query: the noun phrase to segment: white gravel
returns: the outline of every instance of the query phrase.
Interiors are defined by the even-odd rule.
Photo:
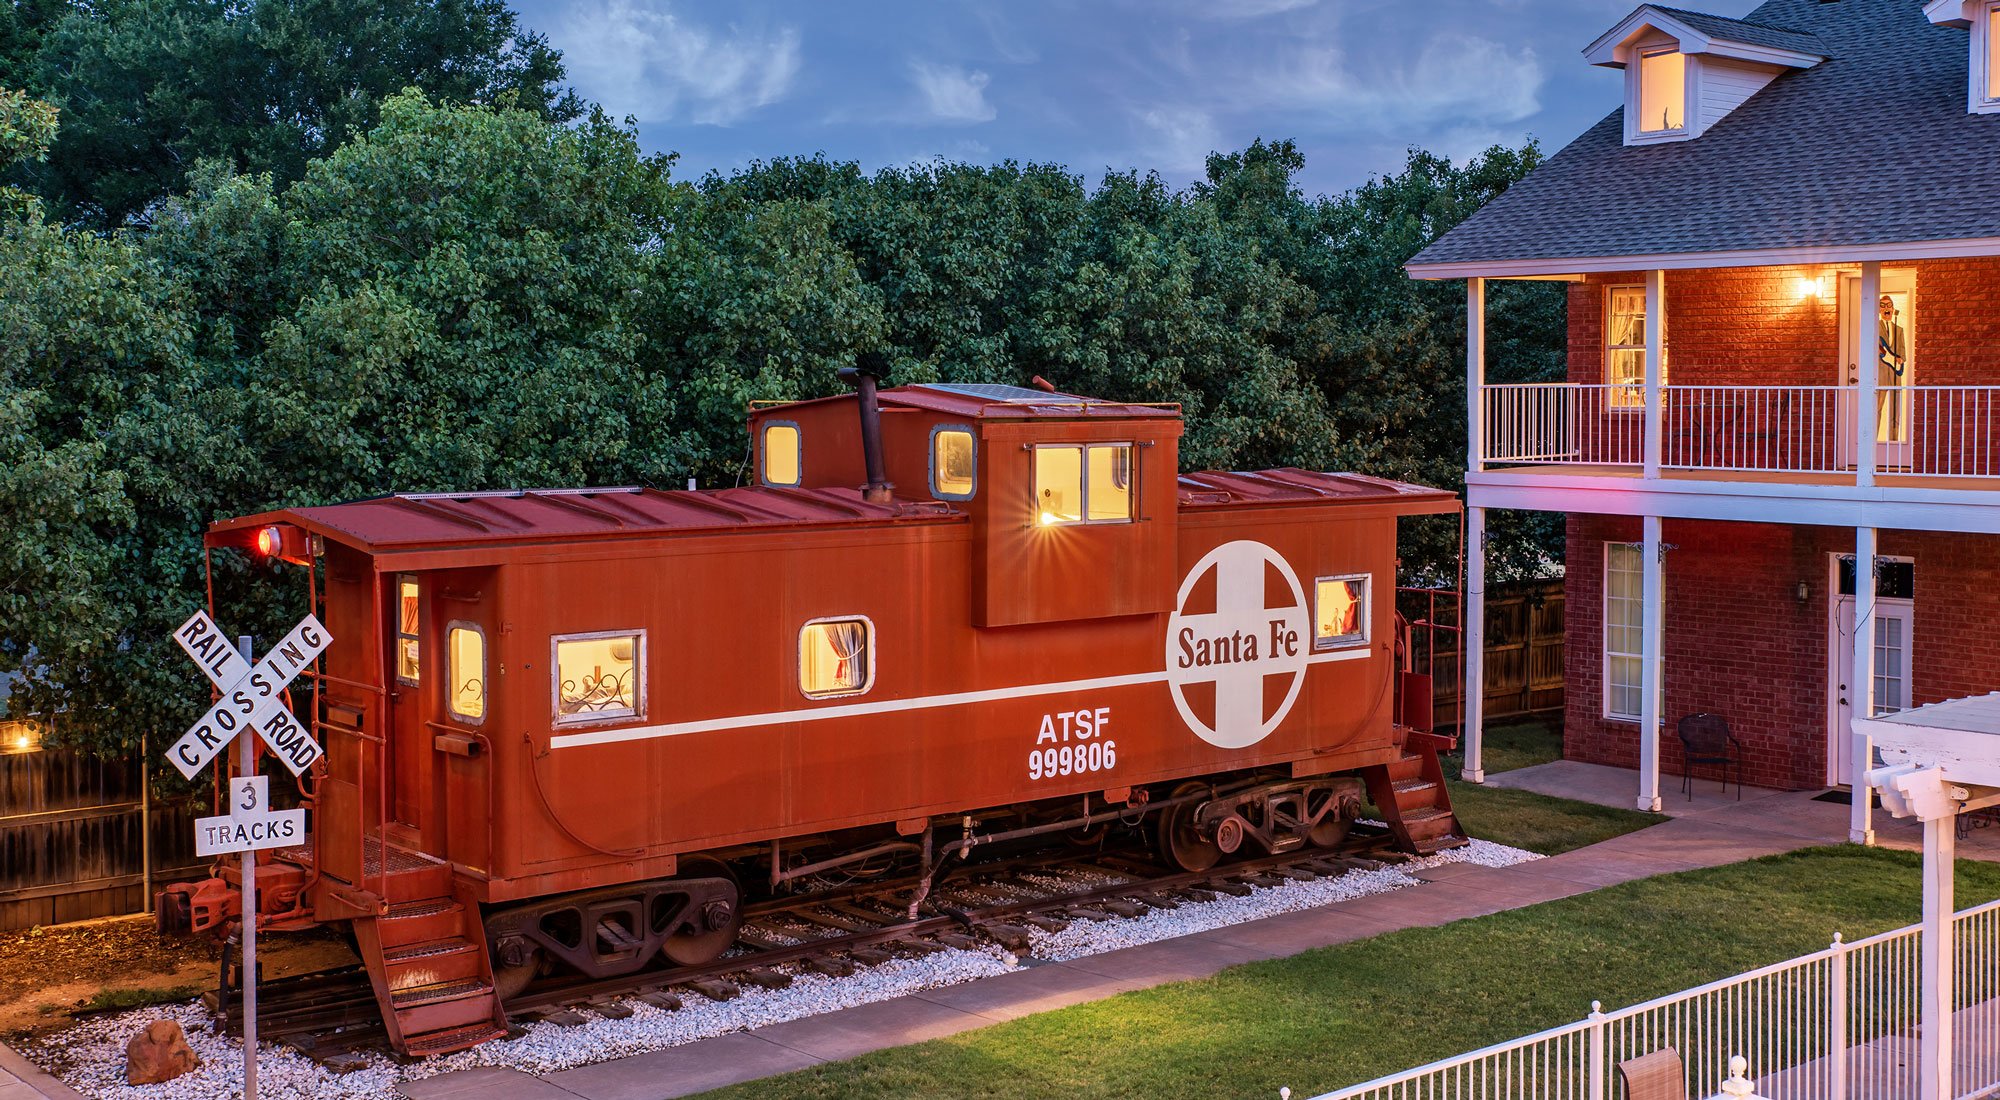
[[[337,1075],[288,1048],[263,1045],[259,1060],[260,1096],[276,1100],[335,1098],[394,1100],[399,1081],[491,1064],[543,1074],[1004,973],[1021,964],[998,947],[897,959],[839,978],[804,973],[781,991],[744,986],[739,998],[715,1003],[689,992],[679,1010],[665,1011],[639,1001],[622,1002],[632,1015],[615,1021],[586,1012],[587,1022],[577,1026],[533,1022],[519,1039],[490,1042],[469,1051],[402,1067],[380,1055],[365,1056],[361,1069]],[[197,1001],[91,1019],[30,1045],[23,1051],[85,1095],[103,1100],[222,1100],[241,1095],[239,1042],[218,1033]],[[1032,932],[1032,957],[1046,961],[1066,960],[1417,885],[1412,871],[1455,861],[1502,867],[1543,857],[1477,839],[1465,847],[1381,868],[1279,885],[1148,912],[1136,918],[1102,921],[1076,920],[1059,933]],[[124,1046],[147,1022],[164,1017],[180,1021],[202,1065],[195,1071],[165,1085],[131,1087],[123,1084]],[[1077,888],[1065,875],[1062,887]]]

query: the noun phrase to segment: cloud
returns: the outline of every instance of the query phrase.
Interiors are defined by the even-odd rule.
[[[1540,111],[1539,94],[1546,77],[1532,48],[1513,49],[1476,35],[1448,31],[1427,39],[1414,57],[1400,63],[1370,56],[1368,70],[1359,71],[1338,39],[1297,43],[1239,89],[1239,106],[1344,111],[1378,126],[1401,127],[1446,124],[1517,122]]]
[[[1167,172],[1200,174],[1205,171],[1208,155],[1221,147],[1221,135],[1211,115],[1204,110],[1182,107],[1156,107],[1140,111],[1137,118],[1148,134],[1145,151],[1148,166]]]
[[[726,126],[785,97],[798,73],[801,59],[800,36],[797,26],[781,26],[773,30],[729,26],[718,30],[686,20],[664,5],[639,6],[628,0],[581,0],[549,31],[552,42],[562,50],[569,75],[586,95],[602,103],[612,115],[632,115],[643,121],[684,120]]]
[[[956,122],[983,122],[995,119],[997,112],[984,95],[990,76],[982,71],[971,71],[955,66],[913,61],[910,66],[912,77],[924,99],[931,118]]]

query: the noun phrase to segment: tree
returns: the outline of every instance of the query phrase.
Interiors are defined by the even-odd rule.
[[[14,13],[14,50],[32,49],[31,60],[13,60],[34,91],[64,107],[67,118],[47,163],[25,176],[63,218],[111,227],[145,221],[153,203],[184,188],[190,171],[202,158],[220,158],[244,173],[271,173],[279,185],[302,177],[308,164],[373,126],[384,98],[412,85],[444,101],[507,104],[560,120],[580,115],[580,101],[555,89],[563,74],[559,55],[542,36],[522,31],[503,0],[114,0],[68,3],[58,19],[45,1]]]

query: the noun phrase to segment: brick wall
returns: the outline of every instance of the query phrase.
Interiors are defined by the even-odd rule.
[[[1667,519],[1662,537],[1671,547],[1665,566],[1666,731],[1662,738],[1662,775],[1679,777],[1682,762],[1671,724],[1682,715],[1703,710],[1725,715],[1744,746],[1746,783],[1787,788],[1817,787],[1825,784],[1830,555],[1854,550],[1849,529]],[[2000,576],[2000,538],[1885,530],[1879,552],[1916,560],[1913,612],[1913,701],[1918,704],[2000,689]],[[1574,516],[1569,520],[1565,752],[1569,758],[1626,767],[1638,765],[1638,724],[1603,718],[1603,577],[1605,541],[1639,541],[1639,520],[1626,517]],[[1801,579],[1808,584],[1808,599],[1800,604],[1795,589]]]

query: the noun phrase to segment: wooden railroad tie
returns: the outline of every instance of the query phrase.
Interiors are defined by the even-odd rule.
[[[681,998],[663,990],[650,990],[637,994],[635,999],[663,1011],[674,1011],[680,1009],[683,1003]]]
[[[603,1018],[611,1020],[626,1019],[633,1015],[633,1010],[629,1005],[608,997],[592,999],[586,1006],[592,1012]]]
[[[1201,888],[1237,897],[1248,897],[1253,891],[1252,886],[1233,880],[1214,880],[1204,883]]]
[[[893,956],[889,951],[876,947],[870,947],[865,946],[851,949],[849,953],[850,957],[862,965],[873,966],[890,961]]]
[[[982,924],[982,930],[1008,951],[1018,952],[1028,949],[1031,944],[1031,935],[1028,929],[1019,925],[997,922]]]
[[[741,977],[750,984],[769,990],[783,989],[792,984],[793,979],[791,975],[763,967],[753,967],[742,972]]]
[[[1058,917],[1048,915],[1031,913],[1023,915],[1021,919],[1025,923],[1043,931],[1052,933],[1059,932],[1068,926],[1069,922]]]
[[[801,963],[805,968],[815,973],[832,977],[844,977],[854,974],[857,968],[854,962],[848,959],[836,956],[808,958]]]
[[[1104,909],[1121,917],[1128,918],[1138,917],[1147,911],[1147,907],[1133,900],[1117,898],[1102,899],[1098,904]]]
[[[708,979],[695,979],[687,983],[688,987],[693,989],[711,1001],[720,1002],[731,1000],[740,995],[740,988],[733,983],[722,979],[706,978]]]
[[[565,1008],[545,1014],[541,1017],[542,1021],[565,1027],[573,1027],[585,1025],[589,1021],[582,1013],[572,1008]]]
[[[936,933],[933,939],[947,947],[963,950],[975,950],[978,946],[978,941],[973,937],[959,933],[947,932]]]

